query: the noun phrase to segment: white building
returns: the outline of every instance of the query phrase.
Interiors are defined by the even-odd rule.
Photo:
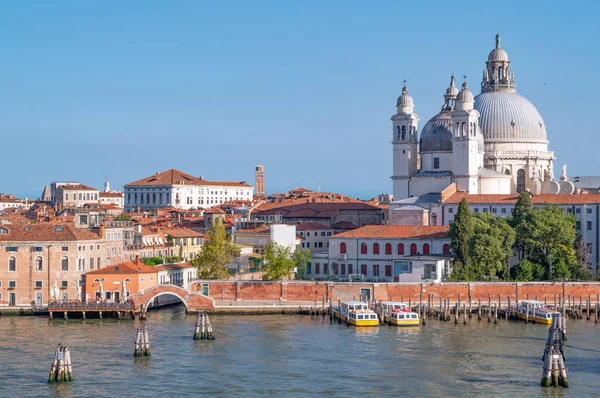
[[[393,196],[396,201],[415,196],[441,192],[454,182],[458,190],[472,194],[504,194],[517,193],[528,190],[534,193],[573,193],[574,185],[567,180],[565,170],[560,182],[555,180],[553,171],[554,153],[549,151],[545,124],[537,109],[524,97],[517,93],[515,80],[506,51],[500,47],[500,35],[496,35],[496,47],[489,53],[481,85],[481,92],[475,99],[464,81],[461,92],[456,88],[454,74],[444,96],[444,103],[439,113],[426,123],[418,139],[419,116],[414,111],[414,102],[405,84],[397,103],[397,113],[391,118],[393,126]]]
[[[253,197],[253,187],[245,182],[219,182],[207,181],[200,177],[195,177],[177,170],[171,169],[125,185],[125,211],[135,211],[139,208],[143,211],[167,207],[172,207],[185,210],[203,208],[209,208],[216,205],[235,200],[246,200],[251,201]]]
[[[104,191],[99,193],[99,204],[112,204],[122,209],[124,206],[124,193],[120,191],[111,191],[109,181],[106,181],[105,184]]]
[[[450,240],[447,235],[449,228],[445,226],[390,226],[370,225],[330,237],[328,256],[313,255],[312,263],[307,267],[307,279],[328,279],[347,280],[353,277],[369,281],[438,282],[449,274],[451,258],[450,249]]]

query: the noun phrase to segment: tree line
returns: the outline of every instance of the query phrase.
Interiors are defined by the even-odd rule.
[[[450,228],[449,235],[455,259],[453,270],[449,280],[456,281],[507,280],[526,281],[549,280],[588,280],[592,278],[589,266],[590,252],[581,235],[576,234],[576,218],[570,214],[566,214],[560,207],[547,204],[540,207],[533,207],[530,194],[524,191],[519,197],[511,217],[504,218],[487,213],[471,213],[467,201],[463,198],[458,207],[458,211]]]

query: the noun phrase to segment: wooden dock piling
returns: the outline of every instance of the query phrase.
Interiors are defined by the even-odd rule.
[[[488,315],[488,323],[492,322],[491,317],[491,294],[488,294],[488,309],[487,307]]]
[[[543,358],[542,359],[544,363],[541,385],[542,387],[559,386],[568,387],[568,384],[566,368],[564,362],[564,352],[563,347],[564,343],[562,330],[561,330],[564,325],[564,319],[560,316],[553,317],[553,321],[549,331]]]
[[[478,298],[478,321],[481,321],[482,317],[481,316],[482,307],[481,309],[481,298]]]
[[[148,332],[145,326],[137,329],[136,336],[134,352],[134,357],[149,356],[151,355],[150,350],[150,344]]]
[[[466,308],[466,304],[467,303],[463,304],[463,324],[467,325],[467,315]]]
[[[54,359],[52,363],[48,380],[49,383],[59,382],[66,381],[73,381],[73,377],[71,357],[70,350],[68,346],[63,346],[59,343],[55,351]]]
[[[469,293],[469,310],[468,315],[470,319],[472,316],[472,297]]]
[[[194,336],[193,337],[195,340],[202,339],[214,340],[212,326],[209,319],[208,315],[204,312],[200,312],[196,319]]]
[[[507,309],[505,315],[505,319],[508,320],[511,318],[511,310],[512,312],[511,305],[511,301],[510,294],[507,298]]]

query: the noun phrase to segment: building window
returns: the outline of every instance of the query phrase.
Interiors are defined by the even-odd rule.
[[[590,231],[592,230],[592,223],[591,221],[587,221],[586,224],[587,230]]]
[[[88,219],[87,215],[80,215],[79,218],[79,223],[82,224],[88,224]]]
[[[307,232],[306,235],[308,238],[310,236],[310,232]]]
[[[96,263],[97,269],[100,269],[101,267],[101,261],[100,257],[97,257],[97,259]]]
[[[353,264],[348,264],[348,274],[352,274],[353,272]]]
[[[94,258],[90,258],[90,269],[92,269],[93,270],[95,265],[94,262]]]
[[[588,208],[587,211],[588,214],[591,214],[592,213],[592,209],[590,208]]]
[[[430,253],[430,245],[428,244],[424,244],[423,247],[423,254],[425,255],[429,255]]]
[[[487,213],[488,211],[488,209],[487,208],[483,208],[483,213]]]
[[[35,281],[35,288],[37,289],[41,289],[43,286],[43,281]]]
[[[580,221],[576,221],[576,229],[579,230],[581,229],[581,225]]]
[[[392,245],[390,243],[386,243],[385,246],[385,254],[387,255],[391,255],[392,253]]]
[[[391,277],[392,275],[392,266],[390,265],[386,265],[385,268],[385,276],[387,277]]]
[[[379,265],[375,265],[375,264],[372,266],[373,270],[373,276],[379,276]]]
[[[309,248],[310,248],[310,242],[306,242],[306,247]]]
[[[373,246],[373,254],[377,254],[376,255],[380,254],[379,249],[379,245],[378,243],[374,243]]]
[[[454,209],[453,208],[449,208],[448,211],[449,214],[452,214]]]
[[[367,254],[367,244],[363,242],[362,244],[361,242],[361,254]]]
[[[331,236],[331,231],[328,231],[327,234],[327,236]]]
[[[321,232],[321,236],[325,236],[325,232]]]
[[[580,214],[581,213],[581,209],[580,208],[576,208],[575,212],[577,213],[575,214]]]
[[[412,263],[408,261],[396,261],[395,264],[396,268],[399,272],[400,274],[411,273],[412,273]]]
[[[42,252],[43,250],[43,248],[41,247],[34,247],[33,250],[35,252]]]
[[[413,243],[413,244],[410,245],[410,255],[416,255],[417,253],[417,245]]]
[[[329,272],[328,265],[326,262],[323,266],[323,273],[327,275],[328,275]]]
[[[9,281],[9,288],[16,288],[16,281],[12,280],[13,281]]]
[[[438,225],[437,224],[437,215],[436,213],[432,213],[431,218],[433,227],[434,226]]]
[[[506,208],[502,208],[501,211],[501,213],[505,214],[506,212]]]
[[[341,264],[341,275],[345,275],[346,273],[346,264]]]
[[[8,271],[15,272],[16,272],[16,258],[12,256],[10,256],[8,262]]]
[[[516,189],[517,193],[520,193],[524,191],[525,189],[525,172],[523,169],[519,169],[517,172],[517,185]]]
[[[492,212],[493,214],[497,213],[497,209],[496,208],[492,208]]]
[[[439,169],[440,165],[440,162],[438,157],[434,157],[433,160],[434,161],[433,168],[435,169]]]
[[[43,269],[43,264],[42,257],[38,256],[35,260],[35,270],[38,271],[42,271]]]
[[[367,265],[365,264],[361,264],[361,274],[364,276],[368,275],[367,274]]]
[[[404,245],[401,243],[399,243],[397,247],[397,254],[400,255],[404,255]]]
[[[443,254],[450,254],[450,246],[448,244],[444,244],[443,247]]]
[[[62,249],[63,252],[68,252],[69,250],[70,249],[66,246],[63,246]]]
[[[320,274],[320,265],[319,263],[315,263],[315,274]]]
[[[61,260],[61,267],[62,271],[68,271],[68,265],[69,261],[67,257],[65,255]]]
[[[475,213],[479,213],[479,208],[474,208],[473,211]]]
[[[62,281],[61,282],[61,288],[68,288],[68,281],[64,280]]]

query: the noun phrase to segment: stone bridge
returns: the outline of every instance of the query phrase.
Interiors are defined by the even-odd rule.
[[[129,298],[135,305],[136,312],[137,310],[138,312],[143,304],[145,309],[157,297],[163,295],[171,295],[179,298],[186,307],[186,311],[191,313],[214,309],[215,305],[214,299],[197,292],[191,292],[175,285],[167,284],[162,284],[150,288],[130,296]]]

